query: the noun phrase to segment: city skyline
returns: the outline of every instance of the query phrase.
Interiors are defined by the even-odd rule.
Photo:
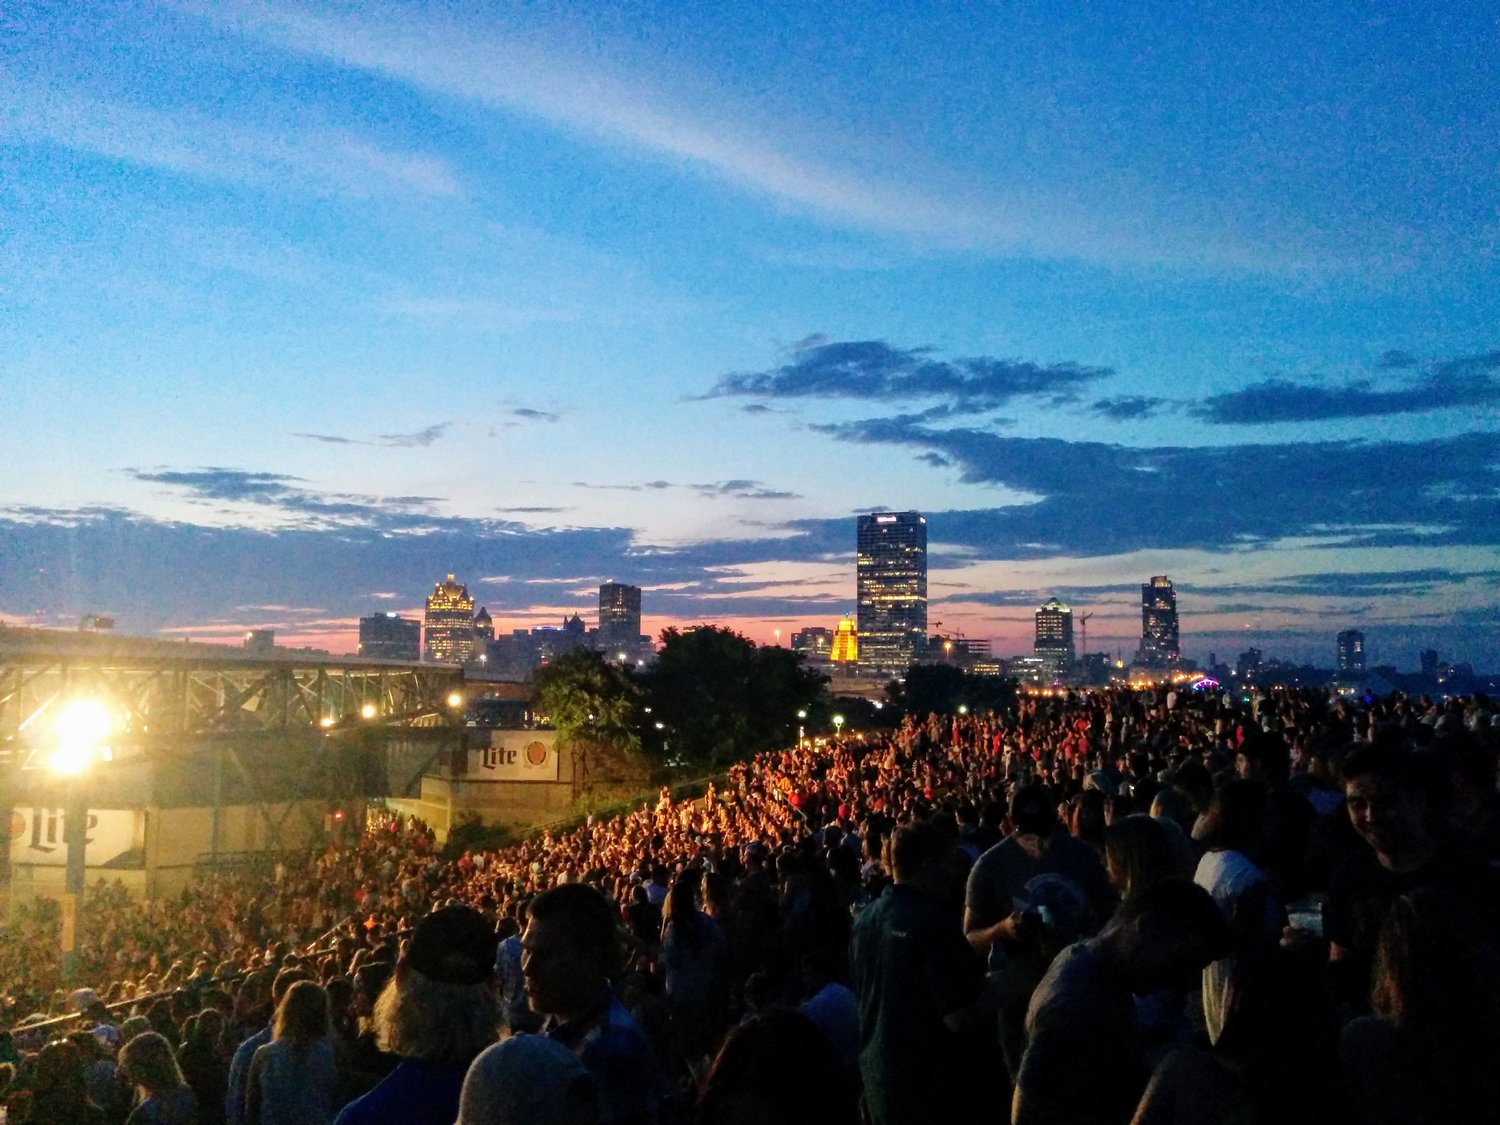
[[[1130,657],[1140,644],[1140,583],[1172,575],[1187,656],[1247,648],[1327,664],[1334,634],[1358,629],[1372,663],[1415,667],[1422,652],[1500,668],[1500,129],[1499,55],[1491,6],[1428,3],[1292,12],[1241,2],[1173,12],[895,3],[875,17],[841,5],[429,6],[183,0],[78,7],[17,0],[0,75],[0,290],[6,472],[0,476],[0,622],[71,628],[89,614],[114,616],[119,632],[228,640],[271,627],[280,642],[354,652],[361,616],[423,613],[422,596],[443,573],[460,573],[501,632],[589,609],[610,578],[642,588],[650,631],[715,621],[766,643],[857,609],[852,523],[860,512],[921,510],[930,520],[928,616],[1006,653],[1031,649],[1035,608],[1054,597],[1087,614],[1089,648]]]

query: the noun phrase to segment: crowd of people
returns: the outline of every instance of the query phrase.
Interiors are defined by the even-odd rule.
[[[83,932],[84,988],[63,990],[54,957],[56,916],[44,904],[16,911],[0,953],[0,1084],[11,1122],[187,1123],[804,1122],[1010,1120],[1020,1123],[1339,1121],[1383,1123],[1500,1120],[1500,1079],[1485,1056],[1500,1034],[1500,799],[1496,790],[1497,741],[1487,698],[1354,701],[1311,692],[1118,691],[1023,697],[1008,714],[930,717],[889,730],[794,746],[735,766],[699,800],[648,802],[626,815],[446,859],[421,823],[374,813],[360,837],[263,869],[204,879],[170,900],[140,904],[104,887],[91,890]]]

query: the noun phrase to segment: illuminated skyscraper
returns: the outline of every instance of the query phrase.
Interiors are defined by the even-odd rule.
[[[448,574],[445,582],[435,585],[434,592],[426,601],[425,627],[425,659],[436,662],[452,664],[464,664],[473,657],[476,637],[474,626],[474,603],[465,586],[456,582],[454,574]]]
[[[846,615],[837,624],[836,631],[833,636],[828,656],[829,662],[855,664],[860,656],[855,622]]]
[[[1338,672],[1342,675],[1363,675],[1366,669],[1363,633],[1357,630],[1347,630],[1337,633],[1337,662]]]
[[[857,518],[857,575],[859,664],[862,671],[881,676],[902,676],[925,646],[927,629],[927,526],[925,517],[915,512],[877,513]]]
[[[642,592],[640,587],[607,581],[599,587],[599,613],[596,646],[610,660],[617,659],[622,652],[633,661],[640,646]]]
[[[1035,611],[1035,628],[1034,655],[1047,663],[1057,675],[1071,670],[1075,659],[1073,633],[1073,618],[1071,608],[1054,597]]]
[[[1137,658],[1140,663],[1152,667],[1165,667],[1176,664],[1180,658],[1180,644],[1179,621],[1174,588],[1168,576],[1152,576],[1149,583],[1142,585],[1142,633],[1140,649]]]
[[[359,626],[359,655],[374,658],[419,661],[421,653],[421,622],[390,613],[360,618]]]

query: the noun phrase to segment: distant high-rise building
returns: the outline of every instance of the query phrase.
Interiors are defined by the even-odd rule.
[[[1137,659],[1142,664],[1153,667],[1166,667],[1176,664],[1180,658],[1180,642],[1179,621],[1174,588],[1169,578],[1163,575],[1152,577],[1149,583],[1142,585],[1142,630],[1141,643]]]
[[[880,676],[902,675],[924,649],[927,631],[927,522],[919,512],[910,511],[859,516],[857,530],[857,574],[859,662],[861,669]]]
[[[1429,679],[1436,679],[1441,663],[1438,651],[1434,649],[1423,649],[1420,654],[1420,666],[1422,675]]]
[[[448,574],[445,582],[436,584],[433,594],[426,600],[424,656],[430,661],[452,664],[464,664],[473,658],[475,650],[474,603],[465,586],[456,582],[454,574]]]
[[[835,633],[824,627],[808,627],[793,633],[791,640],[791,648],[793,652],[802,654],[808,664],[825,664],[830,660]]]
[[[1056,674],[1064,674],[1072,668],[1075,658],[1073,632],[1073,617],[1071,608],[1054,597],[1035,611],[1035,626],[1034,655],[1048,662]]]
[[[1337,633],[1337,668],[1340,675],[1362,675],[1366,668],[1363,632],[1356,630],[1346,630]]]
[[[262,654],[274,652],[275,646],[275,629],[263,628],[248,631],[245,635],[243,643],[244,650]]]
[[[1255,647],[1251,647],[1237,657],[1235,673],[1237,678],[1246,684],[1255,683],[1261,676],[1264,670],[1264,663],[1262,651]]]
[[[475,653],[485,652],[489,643],[495,639],[495,631],[492,618],[485,607],[481,607],[474,616],[473,626],[475,637]]]
[[[418,662],[421,655],[421,622],[392,613],[362,617],[359,622],[359,655],[367,657]]]
[[[828,659],[834,663],[855,665],[858,661],[860,653],[855,621],[846,616],[838,622],[831,644]]]
[[[633,662],[641,643],[641,616],[642,592],[640,587],[608,581],[599,587],[599,611],[596,647],[609,659],[616,660],[622,652]]]

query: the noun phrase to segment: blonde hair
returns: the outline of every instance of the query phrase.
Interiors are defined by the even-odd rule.
[[[499,1006],[489,984],[458,985],[435,981],[407,965],[402,965],[387,983],[373,1006],[372,1024],[381,1050],[401,1057],[468,1065],[484,1048],[497,1041],[502,1021]]]

